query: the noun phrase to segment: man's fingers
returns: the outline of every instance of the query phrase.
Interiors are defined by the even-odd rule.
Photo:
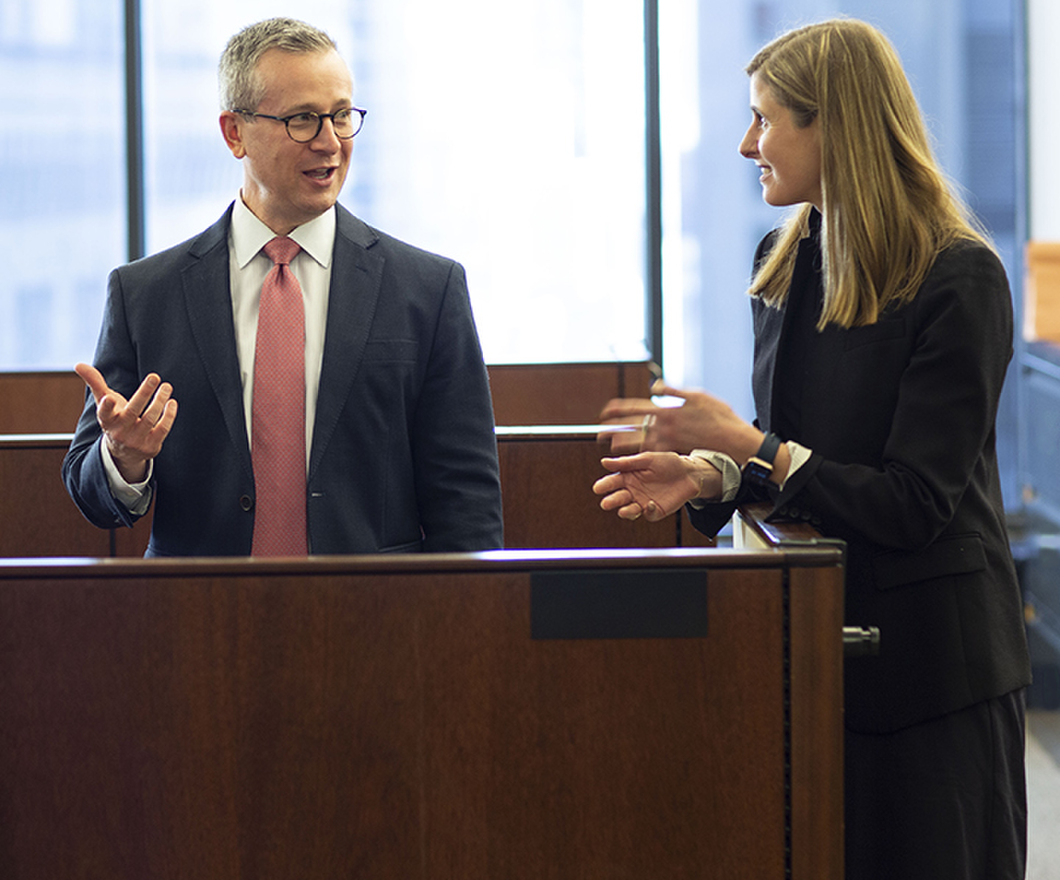
[[[93,366],[79,363],[74,369],[87,384],[96,399],[97,418],[113,451],[118,450],[115,457],[119,457],[122,451],[133,451],[146,459],[156,455],[174,423],[177,413],[177,402],[172,399],[173,387],[154,373],[148,374],[129,401],[108,387],[101,373]]]
[[[168,434],[175,420],[178,409],[177,400],[169,399],[166,403],[161,416],[153,430],[160,431],[163,441]]]
[[[171,398],[173,388],[169,383],[163,382],[158,387],[148,406],[139,416],[152,427],[160,421]],[[132,402],[130,402],[130,407],[135,413],[135,409]]]
[[[149,373],[128,401],[128,407],[135,416],[139,417],[145,413],[162,383],[157,373]]]
[[[110,390],[102,374],[98,369],[91,365],[83,363],[78,363],[74,368],[75,371],[82,379],[90,389],[98,405]]]

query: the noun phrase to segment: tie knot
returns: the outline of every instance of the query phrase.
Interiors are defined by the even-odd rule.
[[[277,265],[287,265],[299,251],[301,249],[299,244],[293,240],[287,237],[276,237],[265,244],[263,249],[267,256]]]

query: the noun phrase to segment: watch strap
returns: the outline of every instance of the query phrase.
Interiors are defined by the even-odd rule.
[[[762,443],[754,458],[771,466],[774,464],[775,458],[781,443],[780,437],[772,433],[766,433]]]
[[[742,470],[743,479],[755,485],[762,486],[767,485],[773,472],[774,461],[781,442],[779,437],[772,433],[767,433],[757,453],[746,462]]]

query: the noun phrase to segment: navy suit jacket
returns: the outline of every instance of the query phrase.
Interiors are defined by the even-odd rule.
[[[338,205],[323,361],[307,478],[307,523],[311,554],[491,550],[503,544],[498,460],[489,387],[461,265],[380,234]],[[110,276],[107,304],[94,363],[111,387],[128,397],[152,370],[172,384],[179,407],[176,421],[153,465],[154,511],[148,555],[245,555],[251,552],[255,493],[230,295],[228,237],[231,208],[217,223],[195,238],[159,254],[116,269]],[[91,393],[86,393],[86,404],[62,470],[70,494],[88,519],[100,527],[131,525],[135,518],[110,492],[98,443],[101,434]]]
[[[1012,348],[1012,307],[1005,273],[997,257],[983,245],[961,242],[941,253],[912,303],[888,311],[872,326],[797,331],[791,319],[794,301],[813,296],[820,286],[819,217],[814,214],[813,235],[801,242],[787,304],[777,309],[753,299],[755,339],[754,392],[759,427],[812,449],[812,457],[788,479],[782,492],[771,494],[775,517],[808,521],[824,534],[847,541],[846,619],[848,624],[881,628],[880,656],[848,660],[845,670],[845,720],[850,729],[869,732],[892,731],[1015,690],[1029,683],[1030,673],[1020,593],[1006,532],[995,445],[995,416]],[[689,511],[694,523],[706,533],[716,532],[751,490],[744,486],[736,502]],[[798,394],[801,425],[788,424],[785,397]],[[803,335],[799,356],[785,356],[797,332]],[[774,241],[769,236],[759,248],[759,261]]]

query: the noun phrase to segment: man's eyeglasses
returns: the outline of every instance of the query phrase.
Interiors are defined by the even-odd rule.
[[[328,114],[320,114],[313,112],[304,112],[281,117],[244,110],[232,111],[247,117],[264,118],[284,123],[287,133],[292,140],[301,143],[307,143],[313,140],[319,135],[325,119],[330,119],[336,136],[341,139],[351,139],[361,130],[367,111],[359,108],[348,108]]]

